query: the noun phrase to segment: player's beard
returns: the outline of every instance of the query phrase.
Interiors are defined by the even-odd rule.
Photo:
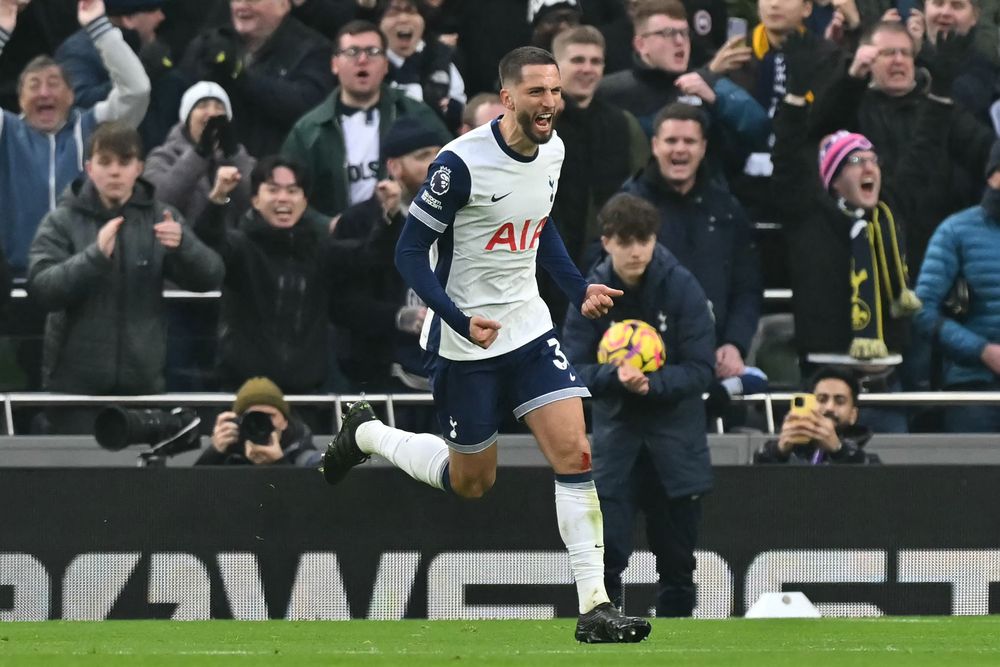
[[[554,111],[550,122],[550,128],[548,134],[544,135],[538,134],[534,126],[534,116],[526,112],[516,112],[516,119],[523,133],[536,144],[542,144],[546,143],[552,138],[556,118],[556,114]]]

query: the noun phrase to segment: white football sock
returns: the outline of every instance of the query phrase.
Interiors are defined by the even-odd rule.
[[[365,453],[379,455],[413,478],[438,489],[444,490],[442,474],[449,461],[449,447],[440,437],[424,433],[417,434],[391,427],[378,420],[363,422],[357,429],[355,438],[359,448]]]
[[[556,510],[560,533],[568,551],[572,570],[577,588],[580,614],[586,613],[598,605],[610,601],[604,585],[604,559],[603,520],[595,484],[591,481],[568,483],[557,480],[555,484],[555,496]]]

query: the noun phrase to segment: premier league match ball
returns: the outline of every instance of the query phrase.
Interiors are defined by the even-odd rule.
[[[627,363],[647,373],[657,370],[663,366],[665,361],[665,347],[662,339],[656,329],[644,321],[632,319],[627,319],[613,324],[603,335],[598,348],[598,362],[603,364],[608,363],[616,364]]]

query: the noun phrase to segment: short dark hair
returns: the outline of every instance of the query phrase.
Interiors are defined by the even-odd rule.
[[[525,46],[516,48],[504,55],[499,64],[499,76],[501,88],[511,85],[515,85],[521,82],[523,67],[531,65],[558,65],[553,55],[547,50],[532,46]]]
[[[59,63],[51,57],[47,55],[39,55],[29,61],[20,73],[18,77],[17,86],[17,94],[21,93],[25,80],[29,75],[42,70],[55,67],[66,84],[71,85],[65,71]]]
[[[309,182],[307,168],[297,160],[280,155],[271,155],[259,160],[251,172],[251,194],[256,195],[261,185],[269,181],[277,168],[286,168],[294,174],[296,182],[305,192],[309,190]]]
[[[370,21],[357,19],[350,21],[339,29],[335,37],[334,43],[335,53],[339,51],[341,47],[341,40],[342,36],[347,35],[353,36],[373,32],[379,36],[382,50],[387,50],[387,40],[384,34],[380,31],[379,27]]]
[[[610,238],[617,236],[621,241],[644,240],[657,235],[660,225],[660,220],[658,211],[651,203],[640,197],[627,193],[618,193],[609,199],[597,214],[597,220],[603,236]]]
[[[636,7],[632,20],[633,27],[636,29],[647,22],[650,17],[657,15],[665,15],[674,19],[687,21],[688,18],[686,9],[683,3],[679,0],[639,0]]]
[[[902,34],[908,37],[915,47],[915,43],[905,24],[899,21],[878,21],[865,31],[862,36],[859,43],[862,45],[871,45],[876,34],[881,32]]]
[[[556,35],[552,42],[552,51],[553,55],[563,50],[570,45],[594,45],[600,47],[602,51],[606,50],[606,40],[596,27],[589,25],[580,25],[563,30]]]
[[[141,159],[143,155],[143,149],[141,137],[136,129],[120,121],[111,121],[99,124],[89,137],[87,147],[87,159],[91,159],[95,153],[110,153],[121,159],[136,158]]]
[[[838,380],[844,382],[848,387],[852,397],[853,406],[858,406],[858,399],[860,392],[860,382],[852,372],[832,366],[824,366],[814,373],[810,381],[810,387],[813,392],[820,381],[829,379]]]
[[[658,131],[662,124],[668,120],[675,120],[694,121],[698,123],[701,129],[703,139],[707,138],[708,124],[708,117],[702,109],[693,105],[681,102],[674,102],[665,106],[659,111],[654,119],[652,127],[654,136]]]

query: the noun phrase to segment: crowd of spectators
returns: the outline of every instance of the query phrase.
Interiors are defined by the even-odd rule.
[[[426,311],[392,266],[392,247],[431,159],[448,140],[502,115],[495,66],[504,52],[529,43],[552,50],[561,68],[563,103],[555,126],[567,150],[551,218],[584,275],[606,257],[597,220],[601,208],[620,191],[647,201],[660,217],[656,237],[706,292],[714,322],[714,378],[701,389],[721,398],[766,383],[752,361],[762,311],[765,275],[787,275],[795,333],[791,352],[804,378],[831,361],[865,390],[998,389],[1000,368],[996,242],[1000,242],[1000,151],[989,152],[1000,129],[1000,55],[996,4],[985,0],[833,0],[759,0],[748,24],[730,20],[736,6],[715,0],[0,0],[0,242],[0,294],[22,283],[37,317],[6,324],[6,334],[34,326],[45,353],[18,352],[30,389],[97,394],[142,394],[169,390],[172,338],[209,331],[213,356],[196,388],[232,391],[254,376],[268,376],[286,393],[426,390],[417,339]],[[182,317],[167,320],[163,287],[222,292],[217,323]],[[952,431],[998,430],[1000,406],[953,414],[942,422]],[[915,415],[871,412],[877,430],[906,431]],[[544,275],[539,287],[559,325],[567,306]],[[754,222],[779,230],[777,243],[760,247]]]

